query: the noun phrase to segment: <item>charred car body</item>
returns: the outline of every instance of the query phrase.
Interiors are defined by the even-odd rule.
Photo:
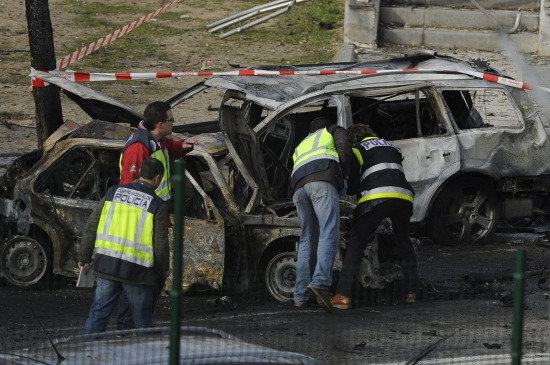
[[[213,132],[196,135],[200,145],[188,156],[185,234],[186,240],[184,288],[197,283],[217,288],[222,286],[244,291],[260,272],[269,291],[277,300],[291,300],[294,282],[295,247],[300,233],[299,223],[288,190],[293,150],[308,133],[309,122],[315,117],[327,116],[346,128],[355,123],[369,123],[379,136],[391,141],[403,151],[405,173],[416,192],[412,222],[426,225],[438,242],[477,242],[491,236],[499,217],[523,217],[545,212],[536,205],[545,200],[550,188],[550,142],[532,104],[524,91],[463,75],[427,73],[361,75],[291,76],[218,77],[206,80],[168,99],[175,111],[192,98],[211,88],[224,90],[218,120],[198,125],[184,125],[174,130],[194,134],[197,130]],[[59,86],[93,118],[98,119],[84,126],[65,124],[45,145],[43,157],[39,152],[23,156],[14,163],[3,178],[0,202],[0,217],[3,228],[0,263],[4,277],[16,285],[33,285],[51,273],[75,276],[76,250],[86,219],[106,190],[118,182],[118,156],[132,128],[111,123],[122,122],[135,126],[141,118],[140,114],[112,99],[72,82],[44,74],[45,79]],[[431,55],[421,55],[370,63],[299,66],[276,66],[278,70],[337,69],[396,69],[415,68],[449,70],[472,70],[500,74],[486,65]],[[385,281],[379,276],[376,250],[370,248],[361,282],[365,285],[379,287]],[[344,215],[351,211],[353,204],[342,201]],[[348,221],[343,217],[343,233]]]

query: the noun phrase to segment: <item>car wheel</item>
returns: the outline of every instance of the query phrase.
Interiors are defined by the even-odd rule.
[[[17,237],[7,242],[2,248],[0,252],[1,266],[5,280],[12,284],[19,286],[35,286],[49,277],[50,271],[50,264],[51,262],[49,252],[44,246],[34,239],[26,237]]]
[[[477,243],[490,237],[496,229],[497,215],[496,193],[493,187],[484,179],[472,177],[465,177],[451,183],[440,193],[433,207],[430,220],[432,234],[436,243],[448,244],[467,243]]]
[[[277,300],[281,302],[289,302],[293,300],[294,288],[296,280],[296,263],[297,257],[295,252],[285,252],[277,255],[270,261],[266,268],[265,275],[265,281],[268,292]]]

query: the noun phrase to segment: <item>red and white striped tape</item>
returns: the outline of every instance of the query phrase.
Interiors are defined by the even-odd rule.
[[[127,34],[136,28],[167,10],[180,0],[174,0],[164,5],[158,9],[128,24],[121,28],[116,30],[80,49],[75,51],[71,54],[59,59],[56,64],[56,69],[60,70],[79,60],[102,47]]]
[[[98,81],[133,80],[144,80],[191,76],[279,76],[308,75],[312,76],[319,75],[353,75],[386,74],[423,73],[456,74],[462,74],[500,84],[522,89],[533,89],[530,85],[526,83],[503,77],[490,74],[473,71],[467,71],[427,69],[403,69],[381,70],[317,70],[283,71],[248,69],[246,70],[241,70],[221,72],[168,72],[146,73],[91,73],[60,71],[56,70],[52,71],[43,71],[55,76],[77,82]],[[36,73],[32,70],[30,76],[33,77],[33,86],[42,86],[43,80],[36,78]],[[550,92],[549,88],[539,88],[545,91]]]

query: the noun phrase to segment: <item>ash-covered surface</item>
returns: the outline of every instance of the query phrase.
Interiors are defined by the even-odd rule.
[[[385,299],[380,293],[372,296],[370,301],[355,309],[328,314],[316,307],[296,310],[289,304],[276,303],[262,290],[238,296],[208,293],[186,294],[183,300],[183,321],[185,325],[206,326],[223,330],[244,340],[277,349],[303,353],[328,363],[371,363],[408,360],[439,339],[449,336],[427,358],[463,357],[509,355],[512,320],[511,293],[513,283],[512,276],[516,250],[521,247],[527,248],[527,263],[525,327],[524,338],[525,352],[531,354],[548,354],[549,304],[549,281],[550,256],[549,239],[550,225],[540,218],[534,225],[523,228],[502,226],[492,241],[484,245],[452,246],[441,246],[423,238],[420,250],[420,266],[422,276],[425,280],[422,296],[416,304],[410,305],[397,304],[397,298],[391,296],[391,290],[386,291]],[[5,286],[0,288],[0,351],[9,351],[48,339],[40,326],[40,321],[52,337],[80,334],[93,295],[91,291],[71,288],[43,291],[22,290]],[[169,320],[169,297],[165,296],[160,299],[156,314],[156,323],[167,324]]]

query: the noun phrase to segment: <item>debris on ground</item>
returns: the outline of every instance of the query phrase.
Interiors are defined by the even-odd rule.
[[[225,306],[229,304],[232,304],[232,301],[230,297],[228,296],[223,296],[219,298],[210,299],[206,301],[206,304],[209,306]]]
[[[484,347],[486,347],[488,349],[501,349],[502,345],[498,343],[485,343],[487,342],[483,343]]]

